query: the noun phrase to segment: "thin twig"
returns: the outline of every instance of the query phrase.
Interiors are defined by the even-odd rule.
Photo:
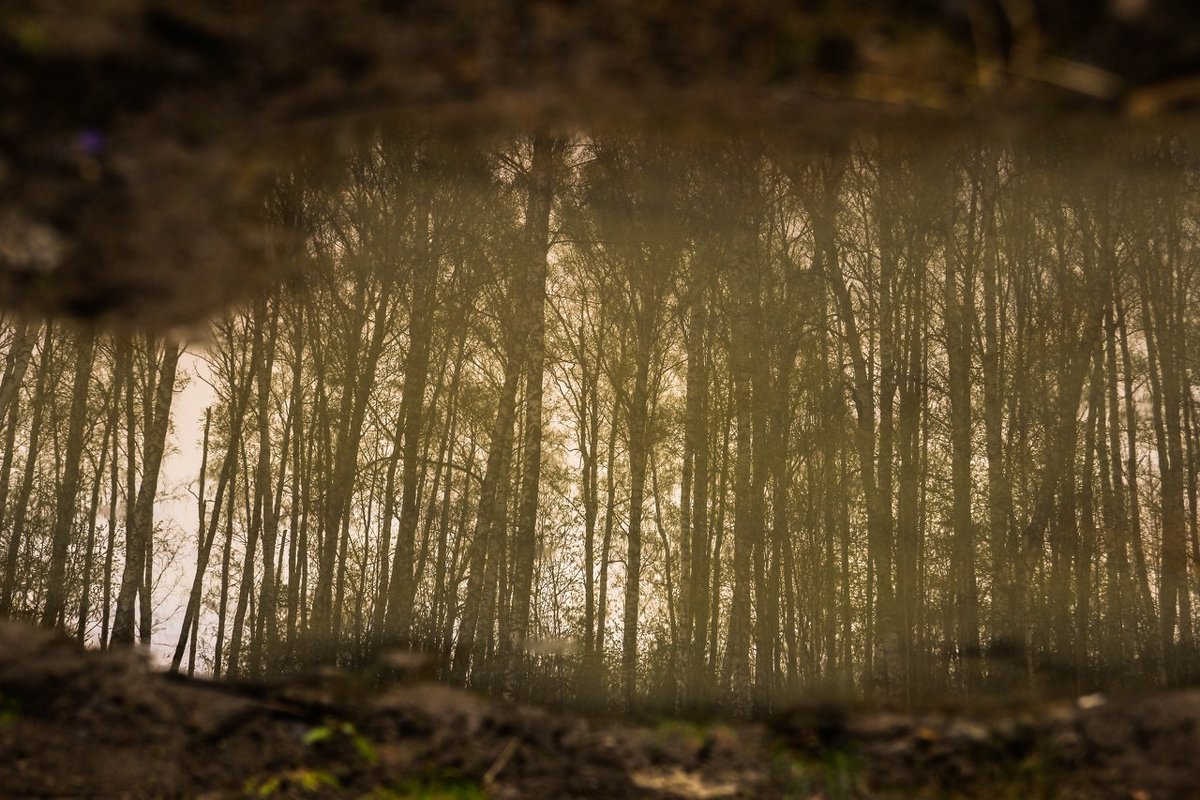
[[[484,775],[482,781],[484,787],[489,788],[493,785],[497,777],[511,759],[519,745],[519,741],[517,737],[511,737],[507,742],[494,762]]]

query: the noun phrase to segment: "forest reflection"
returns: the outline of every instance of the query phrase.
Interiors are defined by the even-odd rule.
[[[849,146],[800,149],[762,140],[681,144],[652,138],[541,134],[479,143],[390,129],[335,163],[297,166],[270,195],[271,255],[288,278],[278,290],[213,320],[207,342],[190,346],[210,387],[208,409],[171,408],[181,348],[140,335],[95,333],[18,318],[3,321],[0,613],[61,627],[102,648],[169,636],[175,669],[232,677],[276,676],[309,666],[316,655],[356,668],[397,642],[430,652],[439,678],[513,696],[597,708],[661,706],[765,710],[806,691],[834,689],[907,701],[949,693],[1094,690],[1190,683],[1200,669],[1192,607],[1200,587],[1199,210],[1195,154],[1172,136],[919,140],[869,136]],[[159,502],[162,455],[172,447],[199,451],[190,515],[167,518]],[[154,619],[153,590],[169,552],[184,568],[170,625]],[[171,415],[198,414],[198,442],[171,433]]]

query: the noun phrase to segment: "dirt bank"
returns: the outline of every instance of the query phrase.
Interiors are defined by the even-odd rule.
[[[430,684],[400,681],[368,689],[352,676],[331,674],[272,685],[230,686],[153,674],[136,655],[86,652],[54,634],[5,623],[0,632],[0,797],[342,797],[771,798],[980,797],[1180,798],[1194,797],[1196,757],[1200,756],[1200,692],[1173,693],[1114,703],[1095,696],[1071,702],[944,708],[905,713],[831,704],[794,709],[764,723],[720,724],[663,720],[631,724],[552,713]]]

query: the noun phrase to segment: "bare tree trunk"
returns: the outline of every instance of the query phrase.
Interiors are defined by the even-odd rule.
[[[953,545],[951,551],[952,635],[963,687],[968,691],[975,689],[980,682],[978,606],[975,571],[975,549],[973,523],[971,516],[971,396],[970,392],[971,326],[963,307],[973,295],[973,284],[969,267],[960,264],[953,230],[947,230],[945,245],[945,326],[948,357],[952,462],[953,526]]]
[[[709,505],[708,486],[710,481],[708,427],[708,391],[709,369],[706,343],[708,320],[706,274],[701,273],[692,278],[698,285],[693,287],[694,296],[691,308],[687,347],[688,363],[685,406],[685,445],[690,456],[691,498],[683,498],[688,515],[691,541],[689,545],[690,559],[684,609],[685,628],[683,638],[687,649],[687,677],[690,687],[686,695],[690,701],[703,703],[707,681],[703,678],[708,628],[707,602],[710,572],[710,532],[708,523]]]
[[[4,374],[0,384],[0,423],[5,423],[4,447],[3,456],[0,460],[0,532],[4,531],[10,489],[17,431],[20,426],[20,390],[32,353],[36,331],[31,332],[27,320],[21,319],[17,323],[6,359]]]
[[[105,467],[105,457],[110,439],[114,432],[115,415],[109,414],[104,425],[100,447],[96,452],[90,502],[87,513],[88,525],[81,584],[77,631],[76,636],[80,643],[85,643],[91,607],[91,599],[95,551],[96,528],[100,512],[100,496],[103,483]],[[109,396],[110,406],[115,409],[116,396]]]
[[[628,412],[630,491],[625,579],[622,662],[624,708],[631,713],[635,709],[637,692],[637,651],[641,585],[641,542],[645,484],[649,441],[648,418],[649,372],[652,343],[650,326],[642,324],[638,336],[634,385],[629,400]]]
[[[120,485],[119,476],[119,459],[120,451],[118,435],[122,393],[131,390],[123,381],[124,372],[119,368],[124,354],[124,340],[118,339],[113,351],[112,373],[113,371],[112,403],[110,418],[113,441],[109,480],[109,510],[107,524],[106,546],[103,573],[103,584],[100,647],[105,650],[109,646],[114,552],[116,543],[116,536]]]
[[[999,234],[996,220],[997,166],[990,156],[979,166],[985,173],[981,179],[983,240],[982,269],[983,308],[982,341],[980,348],[983,386],[983,415],[987,463],[988,524],[993,566],[993,581],[995,585],[993,637],[1004,651],[1019,652],[1022,633],[1019,626],[1020,606],[1018,595],[1025,588],[1018,584],[1013,568],[1024,556],[1014,530],[1012,477],[1008,471],[1003,438],[1005,377],[1002,370],[1006,355],[1002,349],[1000,300],[1003,289],[999,275]],[[1008,677],[1011,665],[995,664],[992,668]]]
[[[715,479],[717,502],[714,524],[715,534],[712,552],[712,586],[709,610],[710,619],[708,652],[709,656],[708,670],[714,678],[720,668],[719,686],[721,693],[728,695],[731,676],[729,671],[720,666],[720,655],[719,642],[722,600],[722,584],[728,489],[730,442],[734,416],[732,396],[732,379],[729,394],[719,419],[723,419],[723,436],[720,449],[721,463]]]
[[[307,480],[302,481],[302,477],[307,477],[307,459],[301,445],[309,443],[305,436],[305,398],[303,380],[304,326],[304,303],[293,303],[294,311],[292,349],[292,388],[291,403],[292,407],[293,439],[290,530],[289,545],[286,626],[287,657],[290,661],[296,640],[302,564],[306,559],[307,540],[302,531],[301,520],[302,511],[307,514]]]
[[[212,410],[210,406],[205,409],[205,422],[202,446],[202,456],[198,480],[197,495],[197,573],[202,574],[206,569],[210,550],[204,546],[210,541],[205,535],[207,506],[206,487],[206,480],[210,439]],[[196,652],[199,647],[198,630],[199,613],[191,608],[192,602],[190,596],[188,610],[192,612],[190,622],[185,611],[185,619],[181,629],[181,640],[186,644],[189,635],[192,643],[189,654],[188,675],[192,676],[194,672]],[[172,671],[178,671],[179,666],[178,647],[172,662]],[[219,518],[219,506],[212,511],[214,520]]]
[[[331,634],[336,626],[334,619],[334,589],[337,554],[338,534],[345,505],[343,497],[349,495],[354,455],[349,448],[351,416],[349,412],[355,393],[354,373],[359,359],[362,333],[366,323],[367,286],[365,278],[360,276],[356,290],[351,324],[347,325],[345,348],[345,363],[342,385],[342,408],[339,414],[334,452],[326,463],[330,473],[326,478],[329,482],[322,493],[324,500],[318,531],[318,549],[316,585],[312,613],[312,624],[320,634]],[[318,427],[328,436],[331,432],[329,413],[323,413],[328,400],[322,391],[323,364],[318,361]],[[315,315],[310,315],[310,322],[316,326]],[[315,348],[314,353],[319,353],[322,348]]]
[[[449,644],[442,633],[446,620],[453,618],[455,609],[451,608],[447,589],[448,571],[450,567],[449,547],[451,496],[454,484],[452,471],[453,451],[459,420],[459,391],[464,360],[465,336],[460,336],[448,403],[447,445],[443,456],[447,462],[447,473],[439,519],[439,526],[435,560],[435,585],[433,593],[433,609],[431,622],[433,634],[432,649],[441,653]],[[465,509],[470,480],[470,464],[463,466],[464,487],[459,500]],[[457,538],[461,537],[462,527],[460,523]]]
[[[469,550],[469,576],[463,613],[453,659],[452,676],[457,683],[466,679],[472,658],[477,648],[477,639],[486,639],[494,621],[486,614],[487,594],[494,592],[494,585],[489,589],[487,571],[494,568],[494,559],[487,558],[497,544],[492,539],[503,535],[504,528],[495,524],[501,510],[507,508],[508,485],[507,464],[511,457],[516,396],[522,347],[514,347],[510,355],[489,444],[487,463],[481,484],[474,531]]]
[[[1123,399],[1126,421],[1126,451],[1127,455],[1129,540],[1133,554],[1136,589],[1140,611],[1142,631],[1155,633],[1145,638],[1140,630],[1139,636],[1144,648],[1148,639],[1152,661],[1161,668],[1163,654],[1160,649],[1161,639],[1158,635],[1157,612],[1151,592],[1147,562],[1142,539],[1140,501],[1138,490],[1138,450],[1137,441],[1138,415],[1134,392],[1134,376],[1123,303],[1118,298],[1116,320],[1120,338],[1123,381]]]
[[[7,526],[11,527],[11,520],[7,515],[8,503],[12,482],[12,473],[16,448],[16,434],[21,424],[21,400],[19,392],[10,406],[10,412],[8,418],[1,421],[5,423],[4,446],[3,455],[0,459],[0,533]]]
[[[46,384],[53,357],[53,326],[47,322],[39,358],[38,375],[30,404],[32,409],[29,439],[21,484],[12,518],[13,522],[5,561],[3,582],[0,586],[0,616],[10,616],[13,611],[13,594],[16,588],[17,568],[28,516],[28,509],[33,487],[35,469],[40,452],[39,441],[41,435],[43,411],[47,404]]]
[[[1152,407],[1158,447],[1161,494],[1162,535],[1158,594],[1160,603],[1160,633],[1168,681],[1174,684],[1182,679],[1189,642],[1187,628],[1189,605],[1186,560],[1186,520],[1184,502],[1182,433],[1180,423],[1180,380],[1175,357],[1175,334],[1170,301],[1174,275],[1169,252],[1164,263],[1157,263],[1158,254],[1144,253],[1138,272],[1145,318],[1145,332],[1149,371],[1153,395]]]
[[[272,374],[275,360],[279,315],[278,301],[272,303],[269,313],[265,299],[256,304],[255,315],[257,319],[255,343],[263,353],[257,376],[258,465],[256,478],[264,565],[258,604],[258,621],[252,641],[249,669],[251,675],[258,676],[261,666],[263,649],[272,654],[277,635],[276,595],[277,591],[273,566],[279,529],[278,508],[273,496],[272,461],[272,446],[270,424]],[[290,425],[284,424],[284,441],[280,455],[280,480],[285,476],[290,430]]]
[[[147,422],[141,486],[139,488],[134,515],[134,525],[126,537],[126,560],[114,623],[112,641],[118,645],[132,645],[134,630],[134,601],[145,579],[145,554],[153,533],[153,514],[160,468],[169,421],[179,349],[176,344],[167,344],[163,353],[153,409],[153,416]]]
[[[5,420],[9,410],[17,402],[19,391],[32,355],[36,331],[32,331],[27,320],[22,318],[17,321],[12,340],[6,356],[3,376],[0,380],[0,421]]]
[[[545,312],[550,213],[555,191],[555,160],[558,142],[546,132],[538,132],[533,138],[532,162],[530,167],[524,231],[528,269],[526,288],[528,339],[525,368],[525,411],[520,493],[513,550],[513,579],[510,641],[501,641],[501,648],[518,648],[513,661],[515,684],[521,686],[524,660],[520,649],[524,648],[528,637],[534,561],[536,549],[538,498],[541,467],[543,424],[543,390],[545,349]]]
[[[203,519],[205,513],[203,493],[211,409],[206,410],[204,461],[201,469],[200,492],[200,540],[197,555],[197,564],[178,641],[172,660],[171,671],[178,671],[189,635],[193,636],[192,655],[199,644],[194,638],[194,629],[199,617],[204,577],[218,529],[226,491],[228,490],[231,514],[233,505],[233,485],[237,458],[241,445],[245,411],[248,405],[252,377],[258,373],[258,365],[262,357],[261,342],[255,340],[248,364],[240,378],[240,385],[232,387],[228,412],[227,449],[219,472],[206,534]],[[229,556],[227,544],[224,560],[227,566]]]
[[[401,509],[394,560],[391,569],[390,591],[387,600],[387,628],[392,637],[405,642],[411,637],[414,598],[418,576],[414,572],[415,535],[419,514],[418,479],[421,472],[418,456],[425,404],[424,397],[428,380],[434,301],[438,276],[438,259],[430,253],[430,187],[422,187],[419,191],[416,216],[414,271],[409,332],[409,348],[406,356],[400,414],[403,436],[403,470],[401,494]]]
[[[753,417],[750,361],[753,357],[750,327],[752,323],[747,290],[743,289],[742,297],[733,301],[738,310],[731,347],[737,353],[731,361],[736,423],[736,457],[734,469],[734,525],[733,590],[724,671],[729,675],[731,698],[735,712],[744,713],[749,709],[750,676],[749,649],[751,615],[750,585],[752,580],[753,516]]]
[[[615,527],[617,482],[615,473],[617,444],[620,416],[620,403],[614,392],[607,443],[606,458],[606,502],[604,527],[601,540],[596,621],[596,638],[593,653],[593,665],[590,671],[592,684],[589,688],[598,707],[604,707],[607,701],[607,682],[604,672],[604,667],[608,613],[608,594],[609,570],[613,531]]]
[[[236,506],[236,474],[237,460],[236,455],[232,461],[233,466],[230,476],[230,494],[226,519],[225,536],[222,557],[222,563],[218,604],[218,625],[215,640],[213,662],[213,678],[220,678],[223,672],[225,635],[227,618],[230,571],[234,530],[234,518]],[[217,519],[220,515],[214,515]]]
[[[921,373],[921,316],[924,312],[924,296],[923,275],[917,271],[909,278],[918,285],[909,287],[909,294],[905,300],[905,335],[902,347],[905,377],[900,382],[897,427],[899,462],[897,509],[897,606],[902,664],[901,677],[905,701],[910,703],[916,691],[919,679],[916,648],[917,620],[921,599],[918,592],[919,510],[921,476],[920,435],[922,408]]]
[[[62,627],[65,607],[65,577],[67,550],[74,528],[82,463],[84,427],[95,349],[95,337],[90,334],[82,334],[76,343],[76,358],[74,368],[72,397],[68,422],[68,435],[63,477],[57,500],[51,540],[51,551],[48,571],[46,604],[40,623],[46,627]]]

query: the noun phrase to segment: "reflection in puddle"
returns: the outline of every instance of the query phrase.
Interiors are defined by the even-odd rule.
[[[1002,142],[979,136],[928,143],[882,137],[844,148],[801,150],[753,141],[682,146],[651,138],[538,135],[479,145],[393,130],[318,175],[302,167],[278,182],[268,201],[270,256],[287,279],[280,288],[212,321],[210,340],[180,358],[174,345],[9,319],[3,329],[0,611],[61,626],[96,644],[161,640],[175,668],[229,675],[278,674],[320,657],[361,665],[384,643],[407,642],[435,653],[442,678],[543,701],[635,707],[643,702],[764,708],[803,690],[833,686],[906,700],[940,693],[1032,689],[1075,691],[1193,681],[1198,667],[1192,608],[1200,565],[1200,421],[1197,414],[1197,173],[1193,153],[1171,136]],[[177,358],[191,381],[167,426]]]

